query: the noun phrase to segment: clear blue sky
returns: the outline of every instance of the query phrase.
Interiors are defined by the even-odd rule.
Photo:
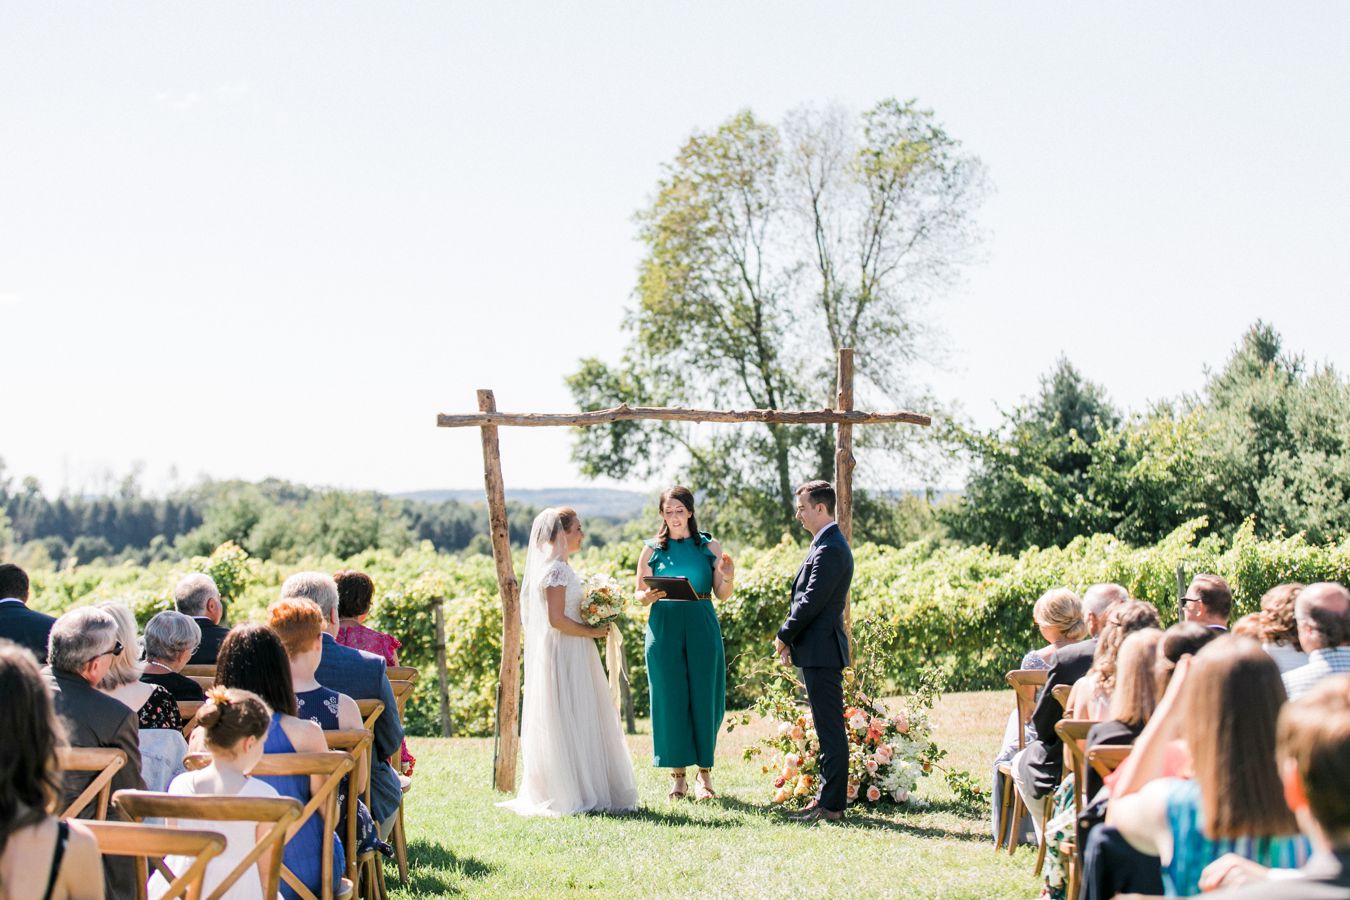
[[[98,471],[144,461],[152,487],[197,476],[264,477],[389,490],[482,484],[477,433],[434,429],[435,413],[473,409],[475,387],[495,387],[502,409],[570,409],[562,378],[584,354],[616,358],[639,253],[631,220],[683,138],[747,106],[771,121],[796,104],[838,102],[859,110],[886,96],[916,97],[986,163],[994,191],[982,211],[985,259],[930,314],[946,335],[946,362],[924,374],[937,393],[986,425],[1028,393],[1062,353],[1129,409],[1197,387],[1255,318],[1266,317],[1312,359],[1350,368],[1350,3],[571,3],[7,3],[0,9],[0,342],[5,350],[0,455],[13,472],[38,475],[48,489],[96,487]],[[508,486],[579,484],[564,431],[504,433]]]

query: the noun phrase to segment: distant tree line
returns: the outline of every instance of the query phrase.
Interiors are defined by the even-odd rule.
[[[207,554],[224,541],[234,541],[255,557],[284,560],[326,554],[345,558],[368,549],[401,550],[425,540],[444,551],[490,552],[485,505],[452,501],[428,502],[391,498],[377,493],[314,488],[276,479],[253,483],[238,481],[206,481],[159,498],[146,495],[134,473],[123,478],[115,492],[99,496],[47,495],[36,478],[26,476],[16,483],[0,459],[0,553],[7,544],[13,555],[36,565],[84,563],[97,559],[121,559],[140,562]],[[508,502],[510,538],[515,545],[525,544],[536,509]],[[603,539],[608,522],[592,525],[593,536]]]

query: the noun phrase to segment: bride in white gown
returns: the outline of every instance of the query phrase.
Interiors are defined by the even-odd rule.
[[[595,643],[608,629],[582,625],[579,614],[583,591],[581,579],[567,563],[568,556],[580,548],[583,532],[574,510],[549,508],[540,513],[533,523],[521,599],[525,636],[523,713],[521,738],[524,772],[516,799],[499,805],[524,815],[566,815],[591,811],[632,811],[638,803],[632,764]]]

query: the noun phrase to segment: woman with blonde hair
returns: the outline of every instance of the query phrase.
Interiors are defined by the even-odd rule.
[[[1254,640],[1225,635],[1178,663],[1162,700],[1120,771],[1105,818],[1137,851],[1159,858],[1167,896],[1190,896],[1199,892],[1199,878],[1204,867],[1226,853],[1233,853],[1269,867],[1294,868],[1306,860],[1310,849],[1285,801],[1275,758],[1275,724],[1286,695],[1277,665]],[[1160,777],[1168,745],[1176,738],[1185,741],[1190,779]]]
[[[181,732],[183,724],[175,699],[167,688],[140,680],[146,666],[138,661],[139,652],[135,616],[125,604],[115,601],[103,601],[96,606],[113,616],[118,628],[117,638],[122,648],[121,653],[114,655],[107,674],[98,686],[100,690],[137,712],[139,729],[166,729]]]
[[[1075,682],[1065,707],[1071,711],[1070,718],[1099,721],[1109,717],[1112,694],[1115,688],[1117,675],[1117,656],[1124,641],[1131,633],[1147,628],[1160,629],[1160,621],[1156,608],[1148,603],[1132,599],[1119,602],[1111,607],[1093,654],[1093,664],[1087,675]]]

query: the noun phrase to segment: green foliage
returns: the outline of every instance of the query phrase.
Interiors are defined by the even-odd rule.
[[[982,169],[925,109],[887,99],[857,117],[835,109],[798,109],[776,127],[743,110],[708,132],[693,133],[666,168],[651,205],[637,216],[646,255],[640,264],[635,305],[625,321],[631,343],[617,366],[586,358],[567,383],[581,409],[628,405],[743,406],[780,409],[834,405],[836,349],[859,347],[857,402],[902,396],[913,381],[902,375],[927,344],[916,306],[945,286],[974,237],[969,223],[981,194]],[[700,515],[725,538],[771,544],[792,527],[792,489],[809,478],[834,478],[834,428],[753,424],[713,431],[671,422],[626,422],[578,430],[573,454],[586,474],[616,477],[666,475],[697,488],[718,487]],[[890,430],[880,445],[906,447],[905,432]]]
[[[1345,535],[1350,511],[1350,385],[1329,368],[1306,374],[1302,360],[1282,354],[1279,335],[1260,321],[1250,329],[1224,368],[1210,378],[1205,395],[1122,422],[1103,396],[1063,361],[1043,382],[1040,397],[1009,414],[1001,428],[988,432],[952,427],[947,442],[973,460],[972,471],[961,501],[939,515],[954,538],[1014,553],[1033,546],[1064,546],[1076,537],[1106,532],[1135,544],[1155,543],[1188,520],[1203,516],[1217,533],[1230,536],[1252,515],[1257,535],[1303,532],[1315,543]]]

